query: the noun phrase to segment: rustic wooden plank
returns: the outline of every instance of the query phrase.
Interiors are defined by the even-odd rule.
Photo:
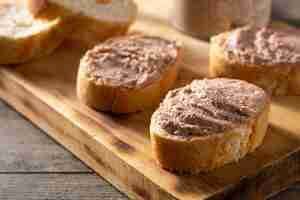
[[[0,174],[0,199],[3,200],[101,200],[125,200],[127,199],[124,195],[120,193],[110,185],[97,176],[90,174],[20,174]]]
[[[70,153],[51,139],[35,126],[30,123],[19,114],[14,111],[1,101],[0,102],[0,173],[9,172],[65,172],[63,171],[72,172],[91,172],[91,170],[85,166],[82,162],[78,160]]]
[[[4,174],[0,175],[0,199],[24,199],[24,193],[27,200],[28,199],[69,199],[71,194],[74,200],[75,194],[78,199],[86,198],[87,199],[128,199],[121,195],[117,190],[113,189],[111,185],[108,185],[99,178],[94,177],[90,175],[75,175],[70,174],[66,175],[61,174],[57,175],[53,174],[47,175],[29,174],[10,174],[6,175]],[[270,199],[271,200],[298,200],[300,193],[300,184],[291,187],[287,190]],[[7,105],[0,101],[0,118],[5,117],[7,121],[21,118],[20,115],[8,108]],[[75,176],[77,176],[80,183],[76,180],[80,188],[74,193],[72,188],[74,185],[70,187],[69,184],[70,179],[74,179]],[[7,141],[4,140],[0,140],[0,147]],[[59,184],[59,190],[52,185],[55,183]],[[35,131],[36,127],[32,127],[28,132]],[[30,180],[30,184],[24,184],[24,181],[26,181]],[[81,180],[88,180],[89,181],[83,182]],[[28,146],[32,144],[24,143]],[[34,179],[35,184],[31,184]],[[85,190],[88,186],[89,190]],[[49,137],[47,140],[51,140]],[[0,169],[3,169],[1,165]],[[85,195],[83,197],[79,195]],[[2,130],[2,125],[0,131]],[[38,189],[36,186],[38,184]]]
[[[0,199],[24,199],[24,194],[27,200],[34,199],[69,199],[71,194],[74,200],[74,196],[79,199],[85,198],[86,199],[128,199],[123,196],[116,190],[111,188],[113,187],[107,184],[100,179],[90,175],[74,175],[70,174],[66,175],[61,174],[59,175],[52,174],[48,175],[38,174],[27,174],[4,174],[0,175]],[[298,200],[300,193],[300,184],[288,188],[290,189],[284,191],[269,200]],[[19,119],[21,116],[7,107],[7,105],[0,101],[0,118],[5,117],[6,121]],[[74,194],[72,187],[76,187],[73,184],[70,188],[70,179],[73,179],[77,176],[80,183],[76,180],[77,185],[81,188],[76,190]],[[7,142],[4,140],[0,140],[0,146]],[[28,132],[35,131],[36,127],[32,127]],[[59,184],[59,190],[54,186],[52,184]],[[0,132],[2,132],[2,125],[0,128]],[[28,183],[28,179],[30,184],[24,184],[24,182]],[[28,146],[32,144],[24,143]],[[40,187],[36,188],[37,183]],[[49,137],[47,140],[51,140]],[[20,150],[22,149],[18,148],[16,149]],[[3,169],[1,165],[0,169]],[[85,182],[82,180],[88,180]],[[86,190],[87,186],[89,190]]]
[[[39,101],[34,98],[30,98],[30,102],[27,97],[26,90],[22,87],[20,88],[16,85],[11,85],[9,81],[0,82],[0,87],[8,84],[16,91],[20,91],[19,96],[24,97],[22,101],[18,101],[14,95],[9,95],[9,93],[5,92],[5,99],[10,102],[13,102],[13,106],[19,111],[23,113],[28,113],[27,117],[52,136],[54,138],[59,141],[65,140],[64,145],[77,156],[85,161],[89,166],[98,166],[94,168],[99,174],[112,183],[118,188],[126,193],[134,199],[144,199],[145,197],[150,198],[150,195],[157,195],[159,192],[159,196],[166,195],[165,199],[169,199],[168,194],[152,185],[147,180],[142,174],[137,174],[136,170],[129,167],[127,163],[114,156],[105,146],[98,144],[88,135],[84,135],[85,133],[75,125],[67,121],[58,113],[53,112],[53,108],[47,107],[44,103]],[[132,146],[129,146],[121,140],[117,138],[112,138],[114,146],[125,153],[130,152]],[[90,146],[82,143],[82,141],[88,141],[94,143]],[[101,127],[98,127],[95,131],[99,133],[103,133]],[[106,139],[102,139],[103,142],[108,142],[112,141],[108,138]],[[150,191],[156,190],[158,192],[148,193],[148,189]],[[41,117],[47,112],[47,118]],[[33,105],[38,106],[33,110],[31,109]],[[63,122],[63,124],[56,124],[57,121]],[[124,182],[120,181],[123,179],[127,180]],[[102,141],[98,137],[97,140]],[[126,171],[126,173],[118,173]]]
[[[182,199],[186,200],[203,199],[213,199],[226,196],[230,192],[237,190],[247,195],[243,199],[262,198],[285,187],[292,182],[299,180],[300,128],[299,121],[300,113],[291,108],[296,108],[300,106],[299,98],[293,97],[287,98],[282,101],[274,102],[272,106],[271,125],[266,139],[262,147],[239,162],[226,166],[208,174],[201,174],[197,176],[178,176],[163,170],[158,167],[152,157],[148,131],[150,111],[122,117],[112,116],[94,111],[79,103],[75,95],[76,76],[79,59],[83,52],[73,44],[66,44],[53,55],[37,61],[13,68],[0,68],[0,96],[11,104],[49,134],[64,145],[99,173],[130,196],[136,199]],[[179,40],[184,43],[184,59],[178,85],[188,82],[193,78],[207,76],[208,44],[184,35],[167,26],[167,22],[161,22],[158,15],[153,17],[151,13],[143,12],[143,8],[148,9],[150,1],[140,1],[141,15],[133,30]],[[164,6],[155,10],[163,13]],[[284,124],[281,116],[285,116]],[[158,3],[162,1],[154,1]]]

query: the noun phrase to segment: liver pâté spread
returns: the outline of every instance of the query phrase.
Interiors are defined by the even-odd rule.
[[[108,41],[95,47],[95,48],[87,52],[87,54],[82,58],[81,65],[87,66],[87,76],[92,79],[97,83],[102,84],[119,87],[133,88],[144,87],[156,80],[160,79],[162,73],[174,64],[178,56],[178,45],[175,41],[171,41],[156,37],[137,35],[133,36],[127,36],[114,39]]]
[[[231,59],[235,59],[239,60],[239,62],[247,64],[256,64],[271,65],[285,63],[293,64],[296,63],[300,63],[300,31],[293,28],[284,28],[278,29],[267,27],[262,28],[244,27],[236,30],[230,33],[228,39],[225,41],[223,41],[223,46],[226,50],[227,56]]]
[[[263,90],[256,86],[243,81],[223,78],[217,79],[194,80],[190,85],[169,92],[165,99],[161,104],[159,108],[154,114],[152,118],[158,125],[170,134],[181,136],[203,136],[220,133],[240,127],[240,125],[257,116],[263,111],[269,100],[267,95]]]

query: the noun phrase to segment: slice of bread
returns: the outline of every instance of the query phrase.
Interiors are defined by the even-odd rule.
[[[14,64],[23,63],[40,57],[51,53],[61,44],[64,39],[67,32],[67,27],[64,23],[62,19],[58,17],[46,19],[42,18],[33,18],[26,8],[26,7],[22,5],[10,4],[0,4],[0,50],[1,48],[0,64]]]
[[[116,113],[129,113],[144,110],[158,105],[161,99],[172,86],[177,78],[178,70],[178,65],[180,61],[180,49],[176,42],[166,40],[161,38],[139,35],[133,35],[116,38],[109,40],[87,52],[81,61],[78,75],[77,86],[77,94],[81,102],[95,109],[102,111],[106,111]]]
[[[276,26],[261,28],[247,27],[224,33],[216,36],[211,39],[210,52],[210,73],[211,77],[222,77],[235,78],[245,80],[255,84],[261,87],[271,94],[276,96],[287,95],[300,95],[300,31],[290,27],[274,25]]]
[[[165,99],[153,115],[151,119],[150,129],[152,149],[155,158],[161,167],[174,172],[194,174],[201,172],[207,172],[231,162],[237,161],[242,158],[248,153],[253,151],[261,145],[266,134],[268,123],[268,118],[270,107],[270,100],[267,94],[261,89],[244,81],[229,79],[213,79],[211,80],[205,80],[195,81],[190,85],[169,92]]]
[[[88,47],[92,47],[97,44],[111,37],[121,35],[127,32],[127,31],[130,26],[135,20],[137,16],[137,6],[133,0],[113,0],[109,1],[87,0],[48,0],[48,5],[40,13],[44,13],[49,7],[49,5],[56,6],[60,14],[66,17],[72,18],[73,26],[73,30],[71,34],[70,33],[70,38],[75,40],[80,41]]]

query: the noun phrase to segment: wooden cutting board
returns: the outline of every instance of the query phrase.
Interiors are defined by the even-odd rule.
[[[229,197],[237,199],[263,199],[283,189],[300,178],[300,97],[281,97],[273,100],[269,131],[262,146],[255,152],[247,156],[238,163],[229,164],[213,172],[196,176],[181,176],[170,173],[158,167],[152,157],[148,129],[151,110],[144,112],[128,115],[111,115],[97,112],[81,104],[77,100],[75,91],[77,70],[79,61],[84,52],[78,45],[66,42],[55,54],[28,64],[12,67],[0,67],[0,96],[22,114],[72,152],[98,173],[130,197],[134,199],[156,200],[161,199],[199,200]],[[184,47],[184,59],[177,86],[185,84],[196,78],[201,78],[207,76],[209,43],[199,41],[174,30],[163,19],[169,8],[168,1],[150,1],[138,0],[141,12],[138,21],[131,30],[183,41]]]

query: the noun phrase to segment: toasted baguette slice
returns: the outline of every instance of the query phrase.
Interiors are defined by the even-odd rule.
[[[211,77],[222,77],[235,78],[245,80],[255,84],[261,87],[271,94],[276,96],[287,95],[300,95],[300,31],[294,29],[283,25],[281,28],[268,27],[264,28],[257,28],[247,27],[224,33],[214,37],[211,39],[210,54],[210,73]]]
[[[88,0],[48,0],[48,5],[39,13],[41,14],[48,11],[46,10],[52,6],[56,6],[60,14],[66,17],[72,18],[73,26],[73,30],[71,35],[70,33],[70,38],[81,42],[88,47],[92,47],[97,44],[111,37],[115,36],[122,35],[126,33],[131,24],[135,21],[137,14],[137,6],[133,0],[112,0],[108,1]]]
[[[9,4],[0,4],[0,50],[1,48],[0,64],[14,64],[23,63],[42,56],[52,53],[61,43],[64,39],[67,32],[67,26],[63,23],[62,19],[57,17],[49,19],[40,18],[34,19],[25,7],[21,5]]]
[[[115,113],[129,113],[144,110],[159,104],[161,98],[171,87],[177,78],[178,68],[178,64],[180,60],[180,48],[174,41],[170,41],[156,37],[137,35],[132,36],[126,36],[112,39],[102,44],[87,52],[81,61],[78,75],[77,88],[77,93],[80,100],[87,105],[101,111],[107,111]]]
[[[262,144],[268,125],[268,116],[270,108],[270,100],[263,90],[251,84],[242,81],[227,79],[213,79],[209,80],[194,81],[191,85],[169,92],[166,98],[151,118],[150,130],[152,147],[154,156],[158,163],[161,167],[174,172],[194,174],[201,172],[207,172],[231,162],[237,161],[242,158],[248,153],[253,151]]]

